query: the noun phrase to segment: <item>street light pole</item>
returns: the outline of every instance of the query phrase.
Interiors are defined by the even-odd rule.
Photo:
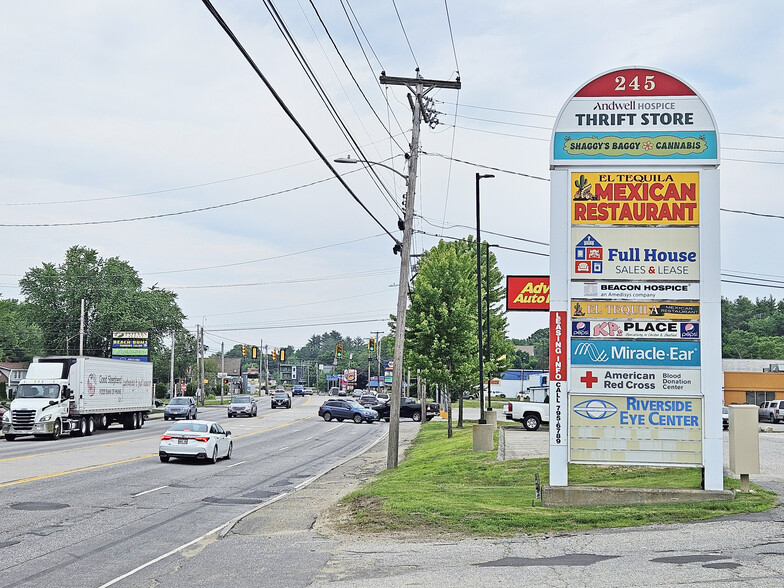
[[[476,173],[476,248],[477,268],[476,272],[477,282],[477,305],[478,339],[479,383],[480,405],[480,415],[479,424],[486,424],[486,420],[484,404],[484,377],[483,354],[484,356],[482,325],[482,299],[481,292],[482,288],[481,279],[481,241],[480,218],[480,179],[496,177],[492,174],[482,174]]]
[[[491,361],[491,347],[490,292],[490,259],[489,255],[490,249],[490,244],[486,244],[485,250],[486,254],[486,288],[486,310],[487,318],[486,323],[487,345],[487,360],[489,364]],[[491,385],[492,375],[488,369],[487,403],[487,411],[492,412],[491,395]]]

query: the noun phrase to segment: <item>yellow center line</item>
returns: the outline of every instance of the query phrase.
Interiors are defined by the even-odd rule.
[[[4,483],[0,483],[0,488],[46,479],[108,467],[131,462],[158,457],[158,452],[124,460],[65,471],[31,477]],[[295,423],[314,418],[314,414],[290,422],[238,436],[233,438],[240,439],[295,424]],[[9,458],[1,461],[10,461],[16,459],[21,459],[34,456],[22,456],[15,458]],[[101,445],[104,446],[115,445],[115,443]],[[68,451],[54,452],[52,453],[64,453]],[[38,454],[41,455],[51,455],[49,454]],[[91,446],[95,448],[101,446]]]
[[[106,467],[156,457],[159,455],[156,453],[114,462],[111,463],[92,466],[67,471],[41,475],[0,484],[0,488],[11,486],[34,481],[52,478],[70,474],[82,472]]]
[[[57,451],[53,451],[35,454],[0,459],[0,462],[5,462],[54,455],[87,450],[102,447],[108,447],[141,441],[146,441],[158,437],[158,435],[145,437],[100,444],[81,447],[76,447]]]

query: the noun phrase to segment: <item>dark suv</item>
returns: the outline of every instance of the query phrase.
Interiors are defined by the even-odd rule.
[[[271,399],[271,408],[275,409],[276,408],[283,407],[289,409],[291,408],[291,398],[287,392],[283,391],[276,391]]]
[[[333,418],[339,422],[345,419],[350,419],[357,423],[364,421],[371,423],[379,419],[378,413],[374,410],[364,407],[356,401],[343,399],[328,399],[319,409],[318,415],[322,417],[325,421],[331,421]]]

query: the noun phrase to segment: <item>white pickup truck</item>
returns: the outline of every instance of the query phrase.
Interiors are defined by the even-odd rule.
[[[529,391],[532,395],[530,400],[506,403],[503,413],[506,419],[521,422],[526,429],[533,431],[538,429],[542,423],[549,424],[549,397],[545,388],[533,389]]]

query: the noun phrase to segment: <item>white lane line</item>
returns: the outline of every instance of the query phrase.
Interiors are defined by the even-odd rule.
[[[285,446],[281,448],[277,451],[282,451],[288,449],[288,446]]]
[[[313,439],[313,437],[309,437],[305,439],[305,441],[309,441],[309,440]]]
[[[132,495],[133,497],[137,497],[146,494],[159,490],[163,489],[168,487],[168,485],[164,485],[164,486],[159,487],[145,491]]]
[[[291,492],[283,492],[263,503],[252,508],[231,520],[217,527],[195,539],[147,562],[119,576],[100,586],[99,588],[107,588],[125,579],[154,564],[180,552],[214,534],[220,539],[227,535],[240,520],[288,496]],[[379,438],[337,463],[328,467],[323,471],[304,481],[295,487],[294,492],[307,486],[328,473],[367,451],[387,437],[389,431],[385,431]]]
[[[240,461],[242,462],[238,462],[231,465],[227,466],[227,469],[230,468],[238,466],[243,464],[247,462],[245,461]]]

